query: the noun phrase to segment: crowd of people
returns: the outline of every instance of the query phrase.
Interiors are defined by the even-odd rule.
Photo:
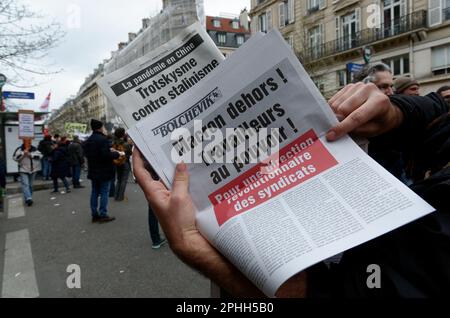
[[[42,178],[48,181],[53,180],[53,194],[64,194],[71,193],[72,189],[80,189],[85,188],[81,183],[80,177],[84,166],[87,165],[88,173],[87,177],[91,182],[90,211],[91,209],[92,222],[101,224],[115,221],[115,217],[109,215],[108,210],[109,199],[113,197],[116,202],[127,201],[126,190],[131,171],[131,160],[133,144],[123,128],[116,129],[113,135],[107,134],[102,122],[94,119],[90,123],[93,134],[83,142],[75,135],[71,141],[66,137],[57,135],[53,136],[47,135],[39,144],[37,148],[32,145],[30,140],[24,140],[22,145],[14,152],[13,159],[18,162],[20,179],[26,205],[30,207],[34,204],[33,199],[33,183],[38,172],[42,170]],[[153,249],[158,249],[167,241],[159,234],[159,223],[150,207],[148,213],[149,230]],[[65,192],[60,192],[59,188],[60,180],[64,186]]]

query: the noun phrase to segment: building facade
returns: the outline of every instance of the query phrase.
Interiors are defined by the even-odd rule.
[[[384,62],[391,67],[395,77],[408,76],[416,78],[422,86],[421,93],[426,94],[436,90],[441,86],[450,84],[450,0],[252,0],[251,4],[252,32],[267,32],[276,27],[292,47],[314,81],[325,96],[330,97],[338,90],[352,81],[354,73],[366,63],[365,54],[370,63]]]
[[[251,9],[250,13],[251,23],[251,30],[253,34],[257,32],[262,32],[266,33],[274,28],[279,30],[285,39],[292,48],[297,51],[303,46],[302,28],[301,3],[303,1],[297,0],[251,0]]]
[[[91,119],[96,119],[104,122],[107,130],[110,131],[119,126],[123,126],[123,122],[108,103],[106,98],[96,82],[106,74],[110,73],[120,68],[141,57],[169,40],[177,34],[183,29],[196,21],[204,19],[203,4],[203,0],[163,0],[163,9],[160,14],[152,18],[144,18],[142,21],[142,28],[136,33],[129,32],[128,37],[128,41],[119,43],[117,50],[111,53],[111,58],[103,61],[93,73],[85,79],[76,96],[72,98],[62,106],[59,110],[54,113],[49,121],[49,128],[52,133],[65,134],[64,129],[65,123],[89,123]]]
[[[230,56],[234,51],[247,41],[250,37],[250,31],[247,12],[245,11],[241,12],[242,17],[227,18],[223,17],[218,17],[206,16],[206,28],[208,33],[216,45],[223,54],[226,57]]]

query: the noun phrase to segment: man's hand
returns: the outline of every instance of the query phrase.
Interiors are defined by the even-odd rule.
[[[348,85],[334,96],[329,102],[329,104],[336,115],[342,122],[328,132],[327,137],[328,141],[334,141],[349,133],[353,133],[363,137],[375,137],[399,127],[403,121],[403,114],[399,108],[391,104],[389,97],[384,94],[372,83],[368,84],[358,83]]]
[[[153,209],[169,242],[170,246],[177,256],[187,264],[199,271],[236,297],[260,297],[265,296],[255,286],[226,259],[200,234],[196,225],[195,209],[189,191],[189,176],[186,165],[182,164],[177,166],[173,184],[173,189],[170,193],[161,182],[153,180],[150,174],[145,168],[145,163],[136,147],[133,153],[133,166],[136,179]]]
[[[144,162],[139,151],[135,149],[133,155],[133,166],[136,179],[157,216],[171,247],[178,256],[188,263],[190,263],[189,258],[192,249],[201,249],[213,254],[217,252],[206,240],[197,229],[195,215],[195,210],[188,190],[189,184],[189,175],[185,164],[178,165],[173,184],[173,192],[168,191],[164,185],[159,181],[153,180],[149,172],[145,169]]]

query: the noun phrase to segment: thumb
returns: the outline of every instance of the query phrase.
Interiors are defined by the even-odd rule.
[[[188,191],[189,185],[189,175],[186,164],[182,163],[177,165],[174,179],[173,184],[173,195],[174,195],[178,197],[184,197],[188,195],[189,189]]]

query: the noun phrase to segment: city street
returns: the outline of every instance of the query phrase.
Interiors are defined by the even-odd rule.
[[[15,195],[7,200],[5,213],[0,213],[0,279],[1,297],[62,297],[79,298],[104,297],[195,298],[210,297],[210,285],[209,281],[190,269],[175,257],[166,244],[159,250],[152,250],[148,230],[146,202],[138,186],[130,182],[127,189],[128,201],[123,203],[110,201],[110,215],[117,217],[117,221],[107,224],[92,224],[89,209],[90,185],[85,182],[86,188],[67,194],[52,195],[50,190],[37,192],[34,196],[34,207],[24,207],[21,195]],[[67,272],[69,265],[79,265],[81,272],[81,289],[69,289],[66,282],[73,271]]]

